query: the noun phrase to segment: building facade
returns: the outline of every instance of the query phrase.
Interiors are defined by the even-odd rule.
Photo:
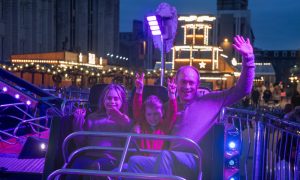
[[[291,77],[295,77],[299,78],[300,76],[296,73],[292,72],[295,70],[300,67],[300,50],[262,50],[257,49],[255,52],[256,62],[263,63],[271,63],[274,69],[276,78],[274,82],[278,82],[283,81],[281,82],[287,83],[289,82]]]
[[[98,56],[103,56],[108,53],[118,53],[119,49],[119,0],[68,0],[60,1],[62,0],[57,0],[56,17],[57,17],[56,32],[57,32],[56,51],[66,50],[85,53],[94,53]]]
[[[108,52],[118,52],[119,48],[119,0],[63,0],[14,0],[8,1],[4,0],[0,0],[0,63],[8,62],[11,55],[14,54],[39,53],[46,52],[63,51],[67,50],[72,52],[93,53],[99,56],[103,56]]]
[[[199,70],[201,76],[200,78],[202,86],[206,86],[212,89],[221,89],[230,87],[233,85],[235,78],[235,69],[228,63],[224,59],[220,54],[224,51],[220,47],[215,44],[215,36],[216,22],[216,17],[207,15],[192,15],[188,16],[178,16],[178,36],[176,40],[175,45],[172,50],[172,69],[176,70],[183,66],[189,65],[194,67]]]
[[[15,1],[17,0],[10,1],[0,0],[0,6],[1,11],[0,16],[0,47],[0,62],[8,62],[11,54],[16,54],[31,53],[40,52],[55,51],[55,34],[56,36],[55,27],[55,1],[51,0],[47,1],[23,0]]]
[[[143,21],[134,20],[133,23],[133,31],[131,32],[121,32],[120,35],[120,53],[118,53],[122,56],[128,57],[129,60],[127,64],[129,68],[130,67],[143,68],[147,66],[146,63],[146,55],[147,49],[149,45],[147,42],[147,37],[144,30],[144,25]]]

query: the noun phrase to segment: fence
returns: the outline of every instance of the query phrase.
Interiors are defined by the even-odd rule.
[[[300,124],[284,120],[266,113],[229,108],[225,108],[221,114],[221,119],[225,125],[225,131],[233,127],[237,128],[239,132],[241,145],[240,150],[240,178],[245,179],[300,179],[299,169],[300,163]]]

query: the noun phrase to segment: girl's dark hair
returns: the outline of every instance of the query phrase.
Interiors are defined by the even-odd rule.
[[[128,104],[126,94],[126,90],[122,85],[116,84],[109,84],[109,85],[105,87],[102,94],[100,95],[99,102],[98,111],[101,113],[106,113],[104,102],[104,101],[106,97],[109,92],[109,91],[114,90],[116,91],[122,102],[121,109],[120,107],[120,112],[124,113],[124,114],[128,115]]]

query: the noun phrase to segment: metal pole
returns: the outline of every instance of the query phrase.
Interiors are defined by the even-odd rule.
[[[263,152],[264,152],[263,148],[264,144],[264,126],[263,122],[259,121],[260,122],[257,122],[255,130],[255,143],[253,167],[253,180],[262,179],[262,172],[264,155]]]
[[[163,35],[161,35],[161,48],[162,46],[161,51],[161,74],[160,85],[163,86],[164,80],[165,64],[165,57],[164,59],[165,53],[165,48]]]

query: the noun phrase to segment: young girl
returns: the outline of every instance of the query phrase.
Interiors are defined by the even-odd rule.
[[[168,93],[169,99],[168,106],[166,111],[164,110],[164,106],[161,100],[156,96],[152,95],[147,98],[143,104],[142,101],[142,95],[144,83],[143,82],[144,78],[144,74],[137,74],[135,83],[136,87],[136,91],[134,97],[133,104],[134,110],[133,108],[133,113],[135,121],[137,121],[137,125],[135,127],[135,133],[152,134],[160,134],[162,135],[169,134],[171,130],[176,119],[177,107],[177,103],[175,95],[176,90],[176,86],[173,79],[168,79]],[[142,148],[158,150],[163,149],[164,143],[162,140],[152,139],[147,140],[142,138],[140,145]]]
[[[85,110],[79,110],[75,112],[75,119],[74,129],[88,131],[111,132],[129,132],[130,128],[130,120],[127,114],[128,105],[127,103],[125,90],[122,86],[114,84],[110,84],[104,89],[99,102],[99,107],[97,111],[87,116],[86,120],[82,123],[82,116],[85,115]],[[108,171],[114,169],[117,165],[118,155],[111,151],[90,151],[81,156],[76,159],[71,168],[78,169],[95,169],[106,170]],[[87,145],[92,146],[92,145],[121,147],[124,140],[119,138],[97,137],[84,137],[84,141],[87,142]]]

